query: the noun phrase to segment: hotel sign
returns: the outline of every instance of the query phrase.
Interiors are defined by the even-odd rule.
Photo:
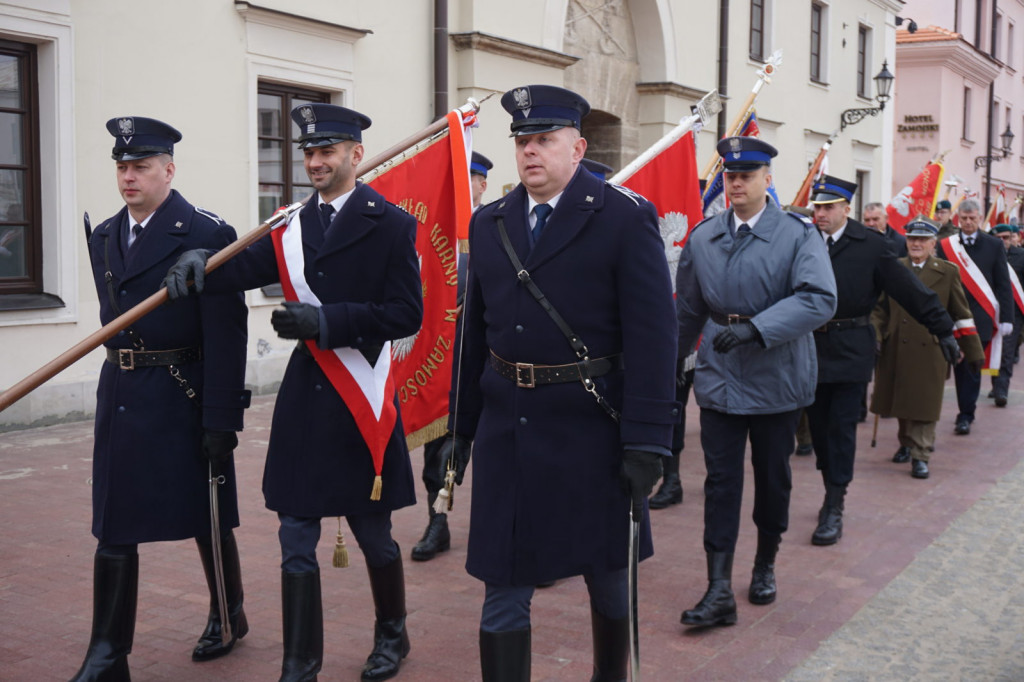
[[[897,124],[897,133],[914,133],[937,132],[939,129],[939,124],[933,121],[932,115],[905,115],[902,123]]]

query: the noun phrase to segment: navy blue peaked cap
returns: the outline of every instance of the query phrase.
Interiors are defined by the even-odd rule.
[[[160,154],[173,154],[173,145],[182,139],[182,134],[171,126],[156,119],[133,116],[111,118],[106,124],[107,131],[116,139],[112,152],[112,158],[116,160],[136,160]]]
[[[936,238],[940,228],[938,224],[923,215],[918,215],[904,226],[906,237],[927,237]]]
[[[723,161],[724,169],[728,172],[738,172],[751,171],[763,166],[768,166],[778,152],[773,146],[755,137],[743,136],[735,136],[721,139],[716,148]]]
[[[486,178],[489,170],[493,169],[493,163],[485,156],[476,151],[472,152],[470,167],[470,175],[475,174],[480,175]]]
[[[527,135],[549,132],[565,127],[573,127],[579,130],[581,126],[581,119],[590,113],[590,105],[581,95],[566,89],[548,85],[528,85],[511,89],[502,96],[501,104],[512,116],[511,130],[512,136]]]
[[[823,204],[834,203],[840,201],[845,201],[850,202],[858,188],[858,184],[826,175],[813,186],[813,194],[810,202],[813,204]]]
[[[300,129],[299,148],[327,146],[345,141],[362,142],[361,132],[373,123],[367,116],[353,110],[340,106],[322,103],[311,103],[298,106],[292,110],[291,117]]]
[[[607,165],[587,158],[581,159],[581,164],[584,168],[586,170],[601,180],[606,180],[609,173],[612,173],[613,169]]]

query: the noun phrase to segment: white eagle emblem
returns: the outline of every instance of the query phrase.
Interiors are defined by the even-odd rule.
[[[316,117],[312,107],[308,105],[305,105],[300,108],[299,113],[305,123],[311,124],[316,122]]]
[[[910,215],[911,209],[914,203],[913,194],[913,188],[908,185],[901,190],[891,201],[891,205],[896,208],[897,212],[902,216],[907,217]]]
[[[674,274],[677,268],[681,252],[681,244],[689,231],[687,215],[679,212],[670,212],[659,218],[659,228],[665,247],[665,253],[668,263],[670,273]],[[673,277],[673,292],[675,287],[674,276]]]
[[[399,362],[405,359],[411,352],[415,345],[419,332],[418,330],[416,333],[410,336],[397,340],[392,343],[392,357],[394,361]]]
[[[134,135],[134,122],[133,118],[120,118],[117,123],[119,131],[123,135]]]
[[[512,94],[515,105],[519,109],[528,109],[532,107],[531,98],[529,88],[521,88],[515,89]]]
[[[742,145],[740,137],[732,137],[729,142],[731,151],[736,152],[741,151]]]

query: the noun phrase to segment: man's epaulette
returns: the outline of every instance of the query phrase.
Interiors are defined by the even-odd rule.
[[[808,217],[794,211],[785,211],[784,213],[796,219],[804,224],[813,226],[814,224],[813,220]]]
[[[606,182],[606,185],[616,190],[633,201],[635,205],[639,206],[642,201],[646,202],[646,199],[637,193],[625,187],[609,183]]]
[[[226,223],[215,214],[204,209],[198,206],[194,206],[194,211],[199,214],[213,221],[218,225]]]
[[[692,236],[693,231],[702,225],[710,221],[710,220],[716,216],[707,216],[695,225],[690,231],[690,236]]]

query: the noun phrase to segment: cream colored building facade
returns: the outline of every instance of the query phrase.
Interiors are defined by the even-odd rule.
[[[726,77],[725,123],[731,121],[753,87],[762,59],[781,48],[784,60],[756,103],[762,137],[782,150],[774,169],[781,201],[791,200],[820,146],[839,125],[842,109],[874,106],[872,77],[895,56],[895,17],[904,6],[900,0],[766,0],[731,3],[727,21],[720,23],[720,3],[677,0],[524,0],[512,6],[490,0],[304,0],[175,0],[2,0],[0,12],[0,139],[8,122],[21,141],[0,146],[0,201],[25,204],[0,223],[0,247],[5,231],[21,230],[23,249],[11,255],[22,269],[0,270],[0,388],[11,385],[98,328],[98,308],[82,225],[84,211],[97,223],[120,209],[105,120],[120,115],[154,116],[175,125],[185,136],[176,147],[176,188],[191,202],[217,213],[242,233],[258,224],[269,205],[305,190],[300,157],[291,158],[286,104],[316,98],[359,109],[374,120],[363,140],[370,156],[425,126],[434,118],[435,98],[457,107],[469,97],[484,100],[474,146],[494,161],[486,201],[517,181],[500,94],[518,84],[549,83],[573,88],[590,100],[595,112],[584,124],[592,157],[619,169],[691,112],[689,107]],[[830,173],[863,182],[862,200],[887,200],[892,186],[893,106],[843,131],[831,147]],[[94,351],[0,415],[0,429],[91,415],[101,354]],[[250,307],[248,382],[256,392],[274,391],[293,343],[280,341],[269,326],[269,312],[279,299],[258,290],[247,294]],[[713,150],[717,126],[714,122],[698,137],[698,165],[703,168]],[[439,35],[446,86],[435,75],[434,39]],[[440,30],[435,26],[438,8],[447,12]],[[20,95],[23,105],[3,108]]]

